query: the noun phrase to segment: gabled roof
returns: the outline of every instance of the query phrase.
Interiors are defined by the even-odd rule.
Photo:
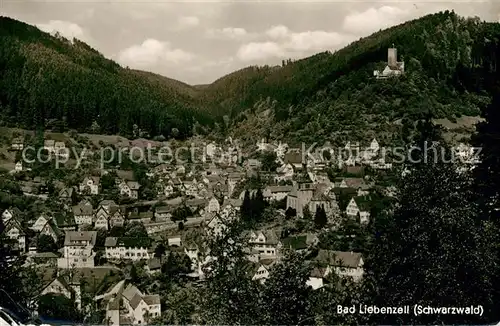
[[[347,187],[357,189],[361,188],[363,189],[367,189],[368,187],[365,182],[362,178],[345,178],[342,180],[346,182]]]
[[[287,163],[294,164],[301,164],[303,163],[302,159],[302,155],[300,151],[294,151],[290,150],[290,151],[286,153],[283,160],[285,164],[289,164]]]
[[[354,199],[359,210],[364,212],[370,210],[370,206],[371,198],[370,196],[357,196],[359,197],[354,197]]]
[[[290,192],[293,188],[293,186],[287,185],[283,186],[270,186],[266,187],[266,190],[270,191],[271,193],[275,193],[286,192],[286,193]]]
[[[72,207],[73,214],[76,216],[82,215],[86,216],[91,215],[93,215],[93,210],[91,206],[87,205],[77,205]]]
[[[307,237],[308,236],[304,235],[302,236],[288,237],[281,240],[281,242],[283,245],[283,247],[295,250],[299,250],[306,249],[308,248],[307,241]]]
[[[361,267],[360,264],[362,261],[362,257],[361,253],[326,250],[320,249],[315,260],[319,262],[330,266],[356,268]]]
[[[114,247],[137,248],[150,248],[151,246],[151,242],[152,242],[150,238],[125,237],[107,237],[105,241],[105,247]]]
[[[67,231],[65,236],[65,240],[64,245],[67,246],[72,246],[79,245],[71,242],[75,241],[90,241],[91,245],[95,245],[97,235],[97,231]]]

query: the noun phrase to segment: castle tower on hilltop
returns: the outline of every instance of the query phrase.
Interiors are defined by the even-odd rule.
[[[374,71],[374,76],[378,79],[385,78],[402,75],[404,72],[404,63],[403,61],[399,62],[397,60],[397,50],[393,44],[391,48],[388,48],[388,54],[387,65],[383,71]]]

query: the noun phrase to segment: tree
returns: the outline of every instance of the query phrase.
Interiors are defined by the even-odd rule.
[[[57,320],[76,321],[80,321],[81,317],[79,312],[76,306],[74,301],[64,296],[64,295],[50,293],[40,297],[38,303],[38,313],[43,317]]]
[[[327,222],[328,222],[326,213],[323,207],[324,206],[321,206],[317,208],[315,213],[314,222],[317,229],[321,229],[326,226]]]
[[[497,86],[491,102],[486,108],[483,113],[484,121],[478,124],[476,134],[472,139],[472,145],[477,148],[481,149],[478,157],[479,161],[473,172],[475,183],[476,200],[478,204],[480,218],[486,221],[491,221],[496,231],[494,232],[497,236],[493,239],[493,243],[498,244],[500,243],[500,172],[500,143],[498,140],[500,137],[500,131],[498,127],[500,124],[500,87]],[[498,277],[493,281],[494,287],[494,301],[500,300],[500,266],[494,274]],[[500,257],[500,245],[496,249],[497,267]],[[491,317],[493,321],[500,319],[500,311]]]
[[[166,248],[164,243],[162,242],[156,246],[154,255],[157,259],[158,258],[162,259],[166,252]]]
[[[208,239],[207,246],[212,258],[203,268],[205,279],[200,292],[200,324],[261,324],[261,315],[259,301],[259,284],[251,279],[252,275],[248,273],[248,263],[245,257],[244,245],[246,244],[242,236],[243,224],[237,220],[228,224],[225,231]]]
[[[9,239],[5,234],[5,227],[2,219],[0,218],[0,291],[0,305],[3,307],[13,311],[22,318],[28,318],[29,316],[26,311],[20,311],[19,307],[15,304],[27,305],[29,298],[24,288],[19,284],[23,284],[23,261],[21,258],[19,251],[14,249],[17,243]]]
[[[264,284],[262,303],[265,307],[262,311],[264,324],[279,325],[296,325],[300,322],[312,316],[309,304],[311,289],[306,283],[309,278],[310,269],[304,263],[304,257],[293,252],[288,252],[282,261],[278,262],[271,272],[269,278]]]
[[[37,241],[37,251],[40,252],[54,252],[58,250],[57,245],[52,237],[44,234],[42,234],[38,236]]]
[[[241,208],[240,209],[241,215],[243,219],[243,220],[247,220],[247,221],[252,219],[252,204],[249,190],[244,190],[244,197]]]
[[[435,307],[464,307],[481,303],[485,310],[484,316],[465,315],[373,315],[374,323],[434,324],[439,323],[484,323],[492,313],[491,280],[494,252],[491,246],[491,228],[488,223],[477,218],[477,206],[474,200],[470,175],[459,171],[457,162],[450,162],[450,151],[443,141],[433,144],[444,153],[444,158],[436,157],[426,141],[440,140],[440,131],[434,127],[429,119],[419,125],[419,136],[414,143],[422,150],[412,156],[412,163],[407,163],[408,173],[401,178],[399,185],[398,203],[394,208],[393,216],[385,220],[386,225],[374,239],[374,246],[366,260],[367,279],[365,288],[370,289],[375,304],[394,305],[398,306],[418,304]],[[429,160],[423,160],[427,153]]]
[[[288,207],[285,212],[285,216],[289,219],[296,216],[296,210],[291,207]]]
[[[125,231],[124,235],[125,237],[129,237],[144,238],[149,236],[145,227],[142,223],[136,222],[132,222],[125,227]]]
[[[262,164],[262,170],[264,171],[275,172],[279,165],[277,162],[277,156],[275,152],[265,151],[267,152],[262,153],[261,156],[260,160]]]

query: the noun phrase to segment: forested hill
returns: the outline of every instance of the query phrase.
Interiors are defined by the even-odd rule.
[[[248,67],[225,76],[209,85],[191,86],[159,75],[123,68],[80,41],[51,36],[30,25],[8,18],[0,18],[0,122],[32,129],[46,121],[61,127],[112,134],[131,135],[134,123],[153,136],[190,136],[193,130],[202,131],[217,121],[222,133],[229,124],[230,132],[249,139],[267,136],[305,141],[316,141],[369,136],[366,132],[395,134],[401,122],[415,120],[430,112],[437,118],[453,118],[462,115],[476,115],[489,100],[487,74],[495,64],[499,52],[500,24],[462,18],[451,12],[442,12],[404,23],[359,40],[334,53],[326,52],[293,62],[285,59],[282,66]],[[383,68],[387,58],[387,49],[394,44],[398,51],[398,61],[404,60],[406,74],[400,78],[380,81],[373,78],[373,70]]]
[[[211,117],[207,112],[199,109],[194,88],[178,81],[153,74],[122,68],[116,63],[107,59],[83,42],[76,40],[68,40],[60,36],[52,36],[39,30],[35,27],[6,17],[0,17],[0,103],[1,121],[31,129],[48,120],[60,126],[85,131],[94,126],[94,131],[104,133],[130,135],[134,124],[152,135],[163,135],[167,137],[175,133],[186,136],[191,135],[193,123],[211,124]]]
[[[462,115],[476,115],[489,99],[485,92],[489,87],[485,77],[498,56],[498,42],[500,34],[500,24],[482,22],[478,19],[468,19],[457,16],[454,12],[442,12],[423,17],[379,32],[357,41],[334,53],[326,52],[301,60],[285,64],[281,67],[267,67],[242,70],[218,81],[206,90],[205,96],[212,96],[214,102],[222,105],[222,110],[231,115],[236,123],[232,132],[253,139],[268,136],[275,138],[289,138],[301,141],[315,141],[336,138],[364,138],[368,129],[378,133],[398,131],[394,123],[400,124],[401,120],[417,120],[430,111],[437,118],[453,118]],[[383,81],[374,79],[372,70],[383,69],[387,61],[387,49],[394,44],[398,51],[398,61],[405,60],[406,75],[397,79]]]

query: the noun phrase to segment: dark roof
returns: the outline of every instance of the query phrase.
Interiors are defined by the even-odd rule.
[[[300,151],[289,151],[289,152],[285,154],[284,161],[287,165],[288,163],[292,164],[301,164],[303,163],[302,159],[302,155]]]
[[[152,242],[150,238],[125,237],[119,237],[121,238],[113,237],[107,237],[105,241],[105,247],[114,247],[137,248],[150,248],[151,246],[151,242]]]
[[[306,249],[308,247],[307,244],[307,236],[305,235],[303,236],[289,237],[282,240],[281,241],[284,247],[296,250]]]
[[[97,231],[67,231],[66,233],[64,245],[67,246],[72,246],[77,245],[71,242],[75,241],[90,241],[92,245],[95,245],[97,235]]]
[[[370,209],[371,196],[359,196],[358,197],[354,197],[354,199],[359,210],[362,211],[369,211]]]
[[[361,267],[359,266],[362,257],[361,253],[351,252],[347,252],[327,250],[319,250],[318,254],[315,260],[321,263],[332,266],[338,266],[354,268]]]

